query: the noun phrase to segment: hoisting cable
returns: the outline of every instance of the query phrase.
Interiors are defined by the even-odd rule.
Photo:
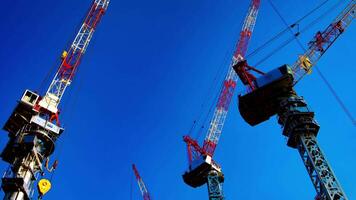
[[[74,113],[74,109],[71,109],[71,106],[75,108],[78,102],[78,94],[83,84],[83,79],[78,78],[81,76],[76,76],[77,84],[72,85],[71,90],[68,95],[67,100],[63,106],[63,109],[60,110],[61,112],[62,119],[69,119],[68,122],[72,118]],[[61,158],[64,144],[63,143],[64,135],[61,136],[61,137],[57,139],[57,159],[58,161]],[[51,174],[50,179],[51,183],[55,175],[56,170],[54,170]],[[79,23],[75,29],[79,30],[81,26]],[[81,20],[83,22],[86,16],[86,15],[84,15]],[[76,72],[78,75],[78,72],[80,68],[78,67]],[[71,41],[69,40],[70,41],[68,47],[71,45]],[[73,87],[76,85],[78,87]],[[73,103],[70,105],[71,101]],[[68,133],[68,128],[67,131]]]
[[[284,33],[288,31],[289,28],[287,27],[274,36],[266,42],[257,48],[252,52],[248,55],[247,54],[246,58],[249,58],[253,56],[266,47],[274,41],[281,37]],[[197,132],[197,136],[193,138],[199,139],[201,135],[204,130],[205,126],[209,126],[209,124],[207,124],[208,117],[210,116],[212,109],[216,102],[218,97],[218,95],[216,95],[213,102],[212,103],[209,108],[209,110],[206,114],[205,118],[201,124],[200,128]],[[290,28],[295,28],[293,27],[299,26],[299,23],[311,15],[316,11],[326,4],[329,0],[326,0],[308,12],[303,16],[290,25]],[[267,55],[267,56],[260,60],[256,66],[262,63],[273,55],[278,51],[289,44],[295,38],[291,37],[285,41],[278,47],[273,51]],[[194,130],[199,123],[203,114],[203,109],[205,108],[207,101],[212,97],[208,97],[206,101],[201,105],[201,110],[198,115],[198,117],[194,120],[192,125],[189,131],[189,135],[191,135]],[[221,69],[219,69],[219,70],[215,78],[214,77],[213,85],[210,86],[209,92],[211,91],[213,87],[212,86],[216,84],[217,78],[220,71],[221,73]],[[309,28],[310,28],[308,24],[308,27],[303,29],[303,31],[304,31]],[[315,24],[316,19],[312,24],[311,25]],[[329,12],[331,9],[327,11]],[[219,91],[222,89],[221,87]],[[321,17],[317,18],[320,19]],[[326,14],[328,13],[323,13]],[[221,66],[222,67],[225,65]]]
[[[59,61],[61,62],[58,62],[58,58],[56,58],[55,61],[50,68],[45,76],[42,80],[38,88],[38,92],[45,88],[45,83],[46,85],[49,79],[50,81],[50,78],[55,76],[55,74],[53,74],[54,70],[56,74],[57,73],[58,67],[62,64],[62,60]],[[76,37],[77,32],[73,32],[71,36],[70,35],[66,41],[66,44],[63,49],[65,51],[69,48],[71,47],[73,41],[71,40]],[[89,12],[91,8],[89,8],[82,18],[81,18],[79,23],[77,23],[75,29],[76,31],[80,30],[80,29],[82,25],[80,22],[84,21],[86,17],[86,13],[88,13]],[[43,92],[47,92],[48,87],[47,89]],[[57,64],[59,63],[59,65]]]
[[[208,112],[205,117],[201,127],[199,131],[198,129],[198,133],[196,137],[197,141],[200,138],[204,130],[205,126],[205,125],[210,126],[210,124],[207,124],[208,118],[210,116],[213,109],[216,104],[218,97],[219,99],[220,92],[223,88],[223,84],[222,83],[220,88],[216,94],[213,101],[210,106]]]
[[[219,97],[220,93],[222,90],[224,86],[223,82],[215,94],[214,98],[210,105],[209,109],[205,116],[201,126],[197,133],[196,137],[195,137],[198,141],[204,131],[206,124],[209,128],[210,124],[207,124],[207,122],[210,115],[211,117],[211,112],[212,112],[214,107],[215,107]],[[229,56],[234,53],[235,43],[236,45],[237,41],[235,41],[233,46],[231,47],[230,48],[226,55],[221,67],[221,68],[219,71],[219,76],[221,77],[226,74],[230,69],[231,66],[230,66],[224,70],[223,70],[229,60]],[[218,79],[215,79],[215,81],[214,85],[218,85],[217,84]],[[210,94],[213,94],[213,92],[210,92]],[[223,79],[225,78],[224,76]],[[238,26],[237,28],[239,28]],[[224,72],[226,73],[223,73]]]
[[[356,121],[354,117],[353,116],[350,111],[339,96],[334,89],[330,83],[322,73],[319,69],[320,68],[314,67],[319,75],[322,79],[324,83],[325,83],[329,90],[335,98],[341,107],[353,124],[354,125],[356,125]]]
[[[201,106],[200,110],[197,116],[194,120],[189,130],[188,135],[192,135],[193,132],[200,122],[202,116],[207,103],[211,97],[210,93],[211,94],[214,86],[217,84],[218,78],[221,74],[221,72],[225,64],[227,58],[226,57],[230,55],[230,51],[228,51],[221,66],[219,68],[212,83],[209,88],[208,91],[208,95],[204,96],[208,96]],[[248,55],[245,57],[247,58],[251,57],[266,47],[275,40],[276,40],[280,37],[287,31],[288,31],[288,28],[286,28],[280,32],[266,42],[262,45],[257,48]],[[328,2],[330,0],[326,0],[311,10],[292,24],[292,25],[289,26],[292,28],[296,26],[302,21]],[[206,123],[208,117],[211,113],[212,108],[215,104],[218,96],[216,96],[213,101],[209,108],[209,110],[205,117],[198,133],[197,137],[193,137],[195,138],[199,138],[200,137],[201,133],[205,127]],[[293,38],[286,41],[276,50],[268,56],[267,57],[262,59],[259,63],[263,62],[274,54],[278,49],[282,48],[287,45],[287,44],[293,40]],[[239,26],[235,28],[238,30]],[[219,92],[222,89],[220,88]]]
[[[299,36],[307,30],[311,28],[313,26],[319,21],[327,15],[329,14],[340,5],[341,5],[342,1],[339,1],[326,11],[314,20],[307,25],[300,31],[296,33],[288,39],[281,45],[276,48],[270,53],[266,56],[259,60],[256,65],[253,65],[256,67],[261,64],[265,61],[271,57],[276,53],[282,49],[286,46],[291,42],[292,42],[294,38]],[[269,43],[278,38],[279,37],[273,37],[273,38],[269,40],[265,43],[259,47],[257,49],[245,57],[247,59],[251,57],[257,53],[259,51],[263,49],[260,47],[264,47],[267,46],[266,43]],[[286,32],[289,28],[293,28],[292,25],[295,24],[299,25],[300,24],[294,23],[289,27],[285,28],[282,32]],[[303,16],[301,19],[304,18]],[[258,50],[257,52],[255,51]]]
[[[77,88],[74,87],[72,91],[69,93],[68,97],[67,101],[68,100],[64,106],[63,110],[68,111],[63,113],[67,113],[67,115],[62,116],[62,118],[69,119],[69,121],[71,121],[70,118],[71,119],[74,113],[74,110],[69,108],[72,106],[72,107],[76,107],[78,100],[78,94],[80,90],[82,83],[82,79],[77,78],[78,85]],[[62,155],[63,147],[63,140],[65,135],[62,135],[61,137],[57,139],[57,160],[60,160]],[[52,180],[54,177],[56,171],[55,169],[52,173],[51,171],[51,175],[49,180],[52,182]],[[72,104],[73,105],[69,105],[69,103],[71,99],[73,99]],[[76,90],[75,92],[75,88]],[[68,132],[68,129],[67,130]]]
[[[295,37],[292,37],[290,38],[285,41],[279,46],[277,47],[271,52],[266,56],[264,57],[255,64],[254,66],[257,67],[272,56],[280,50],[284,48],[286,46],[295,39],[293,38]]]
[[[230,60],[230,57],[233,53],[236,41],[229,48],[226,52],[222,62],[219,67],[215,74],[215,76],[208,90],[206,95],[207,97],[203,103],[202,102],[200,110],[197,116],[194,120],[192,125],[188,133],[189,136],[193,136],[192,135],[195,129],[198,124],[202,124],[197,132],[197,134],[194,138],[199,138],[204,127],[206,123],[207,119],[211,112],[212,108],[216,103],[218,95],[222,88],[221,84],[219,88],[216,93],[211,91],[216,90],[218,83],[221,79],[225,78],[223,72],[225,72],[230,69],[225,67]],[[204,113],[204,109],[210,101],[210,98],[211,100],[213,96],[213,100],[210,104],[208,112],[205,117],[203,123],[199,123]],[[239,23],[236,27],[237,31],[241,25]]]
[[[42,90],[46,87],[45,86],[50,79],[52,74],[55,72],[56,67],[58,67],[58,58],[56,58],[54,63],[53,63],[43,79],[42,80],[38,88],[37,87],[37,92],[41,93],[44,92],[44,93],[48,91],[44,91]],[[61,60],[60,62],[62,62]]]
[[[278,33],[263,44],[254,50],[246,56],[246,58],[251,57],[261,50],[266,47],[272,42],[282,36],[289,28],[293,28],[298,25],[299,25],[299,23],[312,14],[328,2],[330,0],[326,0],[311,10],[307,13],[292,24],[288,27]]]
[[[338,103],[341,107],[343,111],[348,117],[353,125],[356,125],[356,121],[354,117],[352,115],[349,109],[348,109],[343,101],[338,95],[335,90],[326,78],[316,66],[313,67],[317,70],[318,74],[326,85],[327,85],[327,87],[337,101]],[[302,45],[297,36],[296,36],[288,25],[286,21],[275,6],[274,5],[271,0],[268,0],[274,10],[288,28],[292,34],[302,50],[305,52],[306,50],[306,48]]]
[[[200,111],[199,111],[197,116],[193,122],[193,123],[188,133],[188,135],[191,135],[199,122],[200,122],[202,116],[207,103],[208,103],[209,99],[211,99],[212,95],[212,92],[211,92],[217,84],[216,84],[218,80],[222,73],[223,69],[225,65],[229,55],[230,55],[230,51],[227,51],[224,57],[223,61],[220,65],[216,73],[212,83],[210,85],[208,90],[204,96],[208,96],[207,97],[200,107]]]
[[[63,115],[68,119],[70,119],[72,116],[74,112],[73,113],[73,109],[68,109],[69,105],[70,99],[74,98],[73,101],[73,106],[74,108],[77,103],[77,99],[78,95],[75,95],[79,93],[78,92],[74,92],[74,91],[70,92],[68,96],[67,102],[64,106],[63,110],[68,110],[68,114],[67,115]],[[64,135],[61,136],[61,137],[57,139],[57,160],[60,160],[61,156],[62,156],[63,146],[63,139]],[[53,170],[53,171],[49,173],[51,173],[50,179],[49,179],[52,183],[52,180],[54,177],[56,170]],[[80,80],[77,88],[77,91],[79,91],[81,85],[81,81]],[[72,92],[75,94],[74,95],[73,97]],[[58,161],[57,161],[56,165],[58,165]],[[62,114],[62,119],[64,118]]]
[[[220,65],[218,69],[215,74],[215,76],[207,91],[205,96],[207,97],[201,105],[198,113],[194,120],[192,125],[188,133],[189,136],[191,136],[194,131],[196,127],[199,123],[203,115],[206,104],[208,104],[210,98],[211,99],[213,95],[214,94],[210,91],[214,90],[214,86],[218,85],[217,84],[217,82],[222,73],[223,69],[225,65],[229,55],[230,55],[230,51],[227,51],[224,57],[223,61]]]
[[[299,45],[302,46],[303,46],[295,34],[286,21],[282,16],[281,14],[272,2],[273,1],[269,0],[268,1],[272,7],[273,9],[277,14],[287,28],[296,40]]]
[[[297,37],[298,37],[307,30],[311,28],[313,26],[319,21],[327,15],[331,13],[331,11],[338,7],[340,5],[341,1],[339,1],[339,2],[335,4],[329,9],[323,13],[318,17],[314,20],[308,24],[300,31],[294,34],[288,39],[266,56],[264,57],[255,64],[255,68],[271,57],[276,53],[281,50],[285,47]],[[289,27],[285,28],[288,29],[288,28]]]
[[[326,16],[326,15],[331,14],[334,9],[335,9],[343,3],[342,1],[339,1],[335,4],[321,15],[306,26],[307,27],[303,29],[299,32],[303,32],[305,31],[314,25],[320,20]]]

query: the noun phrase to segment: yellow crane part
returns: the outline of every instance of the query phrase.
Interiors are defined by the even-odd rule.
[[[51,188],[51,184],[49,180],[45,179],[41,179],[38,183],[38,191],[41,196],[42,196],[48,192]]]
[[[300,66],[309,74],[311,73],[311,69],[312,65],[313,65],[308,57],[304,55],[303,55],[299,56],[299,58]]]
[[[62,59],[65,59],[67,57],[68,53],[67,51],[63,51],[62,55],[61,56]]]

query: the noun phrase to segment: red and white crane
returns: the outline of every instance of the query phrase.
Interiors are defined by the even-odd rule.
[[[107,9],[109,4],[109,0],[94,0],[76,36],[67,51],[63,52],[58,69],[44,97],[30,90],[26,90],[5,125],[4,130],[8,132],[9,140],[5,148],[1,154],[2,159],[10,164],[9,168],[5,173],[2,179],[2,188],[5,193],[4,199],[13,200],[27,200],[32,198],[34,191],[34,184],[40,176],[44,174],[46,168],[50,173],[56,165],[49,169],[48,164],[49,156],[54,152],[56,140],[59,138],[64,129],[60,126],[59,119],[59,105],[66,89],[72,82],[81,60],[92,38],[94,32],[97,26]],[[39,194],[40,197],[50,189],[50,181],[42,179],[38,184]]]
[[[189,136],[184,136],[184,141],[187,145],[188,154],[189,168],[183,176],[184,181],[189,185],[193,187],[198,187],[208,182],[209,198],[222,199],[223,197],[221,185],[223,181],[223,176],[220,168],[212,159],[221,134],[236,85],[238,77],[232,67],[237,63],[243,60],[246,53],[249,41],[252,35],[256,20],[260,4],[260,0],[252,0],[250,4],[249,9],[245,18],[237,45],[232,60],[229,70],[223,82],[223,86],[219,96],[209,128],[202,147],[198,143],[197,141]],[[255,70],[252,68],[243,68],[241,73],[243,81],[251,80],[246,78],[252,76],[249,72],[251,70]],[[252,82],[249,83],[251,89],[254,87]]]
[[[147,189],[147,188],[144,183],[134,163],[132,166],[136,179],[138,183],[139,189],[140,187],[141,194],[143,198],[143,200],[150,200],[151,198]]]
[[[287,139],[287,146],[297,149],[307,170],[309,176],[317,193],[315,200],[346,200],[348,199],[318,143],[316,138],[318,134],[320,126],[314,118],[315,114],[309,107],[303,97],[297,95],[294,87],[307,73],[311,72],[312,67],[316,65],[317,62],[332,45],[345,31],[349,26],[355,17],[356,7],[355,0],[351,0],[338,16],[322,31],[318,31],[314,37],[309,43],[309,47],[305,51],[292,66],[284,65],[273,70],[258,78],[253,80],[255,88],[247,94],[239,95],[239,110],[241,115],[246,122],[252,126],[254,126],[266,121],[272,116],[277,115],[278,119],[278,123],[283,129],[283,134]],[[239,73],[239,68],[248,66],[246,61],[242,61],[234,66],[236,73]]]

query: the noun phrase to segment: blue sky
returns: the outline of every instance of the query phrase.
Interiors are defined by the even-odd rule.
[[[126,1],[112,0],[108,10],[97,30],[81,64],[78,75],[63,99],[61,119],[66,130],[58,143],[54,158],[59,158],[59,166],[52,181],[53,187],[46,199],[131,199],[140,199],[139,189],[133,179],[131,164],[136,164],[154,199],[207,199],[207,187],[192,189],[183,183],[181,176],[187,165],[186,149],[182,139],[199,113],[203,101],[208,103],[202,110],[206,113],[214,95],[218,92],[222,76],[218,71],[222,67],[226,71],[249,1],[226,0],[222,1],[190,0],[176,0]],[[0,123],[4,124],[25,88],[42,91],[48,86],[48,80],[42,83],[52,66],[56,66],[61,52],[70,44],[91,1],[51,1],[41,0],[35,1],[17,0],[4,2],[0,8],[1,40],[0,57],[1,61],[0,98]],[[288,147],[275,118],[255,127],[251,127],[242,120],[237,109],[237,99],[235,94],[220,142],[214,158],[222,165],[225,176],[224,192],[227,199],[313,199],[315,192],[297,151]],[[316,118],[321,125],[318,140],[350,200],[356,198],[355,128],[337,103],[316,72],[299,83],[297,90],[307,101],[316,114]],[[353,24],[328,51],[317,65],[332,84],[351,112],[356,116],[355,91],[353,84],[355,80],[354,49],[356,30]],[[253,50],[285,27],[266,0],[262,0],[261,7],[249,49]],[[290,24],[323,1],[321,0],[307,1],[273,0],[281,13]],[[302,52],[296,42],[292,43],[262,64],[258,68],[266,71],[286,63],[292,64]],[[305,45],[317,30],[325,28],[345,4],[344,3],[299,37]],[[299,25],[304,26],[338,1],[330,0],[324,7]],[[271,51],[272,47],[259,55],[253,57],[248,61],[253,65]],[[3,148],[7,140],[6,133],[1,130],[0,144]],[[1,161],[0,170],[8,166]],[[240,82],[237,91],[243,91]],[[211,87],[216,77],[218,83]]]

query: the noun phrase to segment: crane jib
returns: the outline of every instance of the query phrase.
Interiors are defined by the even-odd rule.
[[[67,87],[72,81],[79,65],[82,57],[85,52],[90,41],[97,26],[105,12],[109,4],[109,0],[95,0],[92,5],[86,17],[69,49],[62,54],[62,61],[45,95],[39,103],[39,106],[53,113],[58,113],[58,106],[63,95]]]
[[[233,56],[231,64],[229,67],[229,70],[226,76],[214,111],[213,116],[210,122],[209,129],[204,141],[203,147],[200,147],[196,141],[190,137],[184,140],[187,144],[188,150],[189,165],[194,160],[198,159],[202,155],[206,155],[213,156],[215,150],[219,139],[221,135],[222,130],[228,111],[229,106],[236,86],[237,78],[238,78],[234,71],[232,67],[234,65],[238,62],[242,60],[247,50],[248,44],[253,32],[260,4],[260,0],[252,0],[249,7],[247,14],[245,18]]]
[[[340,15],[338,15],[328,27],[323,31],[318,31],[315,35],[314,39],[309,43],[309,47],[303,55],[299,56],[298,60],[293,64],[292,69],[294,73],[294,85],[298,83],[306,74],[310,74],[313,66],[315,66],[318,61],[322,56],[336,40],[348,27],[351,23],[355,16],[355,12],[356,8],[355,1],[351,1],[343,11]]]

